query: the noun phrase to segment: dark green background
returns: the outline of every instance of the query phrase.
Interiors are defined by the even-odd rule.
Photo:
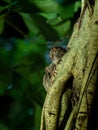
[[[80,5],[81,5],[79,0],[22,0],[0,0],[0,130],[39,130],[40,122],[41,110],[46,94],[42,84],[43,77],[45,66],[51,62],[48,57],[48,53],[51,47],[56,46],[63,46],[67,44],[73,29],[73,25],[77,20],[79,16],[80,12]]]

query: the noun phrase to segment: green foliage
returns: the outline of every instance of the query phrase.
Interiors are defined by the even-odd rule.
[[[56,45],[61,45],[62,43],[67,44],[68,38],[72,30],[73,23],[77,20],[80,10],[80,1],[76,1],[60,0],[48,0],[44,1],[40,0],[0,0],[0,106],[0,130],[15,130],[19,129],[26,130],[39,130],[41,108],[43,104],[46,93],[44,89],[42,84],[44,69],[47,63],[49,63],[47,56],[47,52],[48,52],[50,47]]]

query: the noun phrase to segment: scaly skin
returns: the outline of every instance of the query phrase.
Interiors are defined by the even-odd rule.
[[[53,80],[56,74],[55,72],[56,70],[56,66],[60,63],[62,56],[66,53],[66,49],[65,49],[61,47],[53,47],[50,51],[49,55],[51,60],[52,60],[52,63],[48,66],[46,67],[45,71],[45,75],[43,77],[43,84],[46,91],[48,92],[48,90],[49,90],[51,85],[53,84]]]

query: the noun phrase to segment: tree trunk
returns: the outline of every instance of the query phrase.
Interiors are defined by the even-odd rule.
[[[97,87],[98,71],[98,0],[92,1],[87,0],[83,0],[82,3],[82,7],[80,17],[78,21],[74,26],[74,30],[69,42],[68,47],[69,48],[67,52],[63,57],[61,62],[57,65],[56,70],[56,74],[55,78],[53,77],[54,82],[52,86],[50,86],[51,88],[47,94],[43,107],[42,111],[41,124],[40,130],[91,130],[97,130],[98,128],[98,123],[97,100],[98,91]]]

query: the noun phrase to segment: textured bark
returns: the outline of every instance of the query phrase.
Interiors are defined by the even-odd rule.
[[[82,9],[81,13],[80,18],[76,24],[74,26],[74,30],[69,42],[68,47],[69,49],[67,53],[63,56],[62,60],[58,66],[56,68],[56,72],[57,74],[53,79],[54,82],[52,86],[50,86],[51,88],[47,94],[43,107],[42,111],[41,124],[40,130],[86,130],[91,128],[89,126],[91,121],[94,117],[94,109],[93,105],[95,105],[96,99],[97,84],[96,84],[98,76],[98,0],[96,0],[91,3],[87,0],[83,0],[85,1],[82,1]],[[94,130],[97,129],[98,118],[97,116],[96,124],[93,123]],[[71,85],[68,84],[71,82]],[[74,80],[69,80],[72,79]]]

